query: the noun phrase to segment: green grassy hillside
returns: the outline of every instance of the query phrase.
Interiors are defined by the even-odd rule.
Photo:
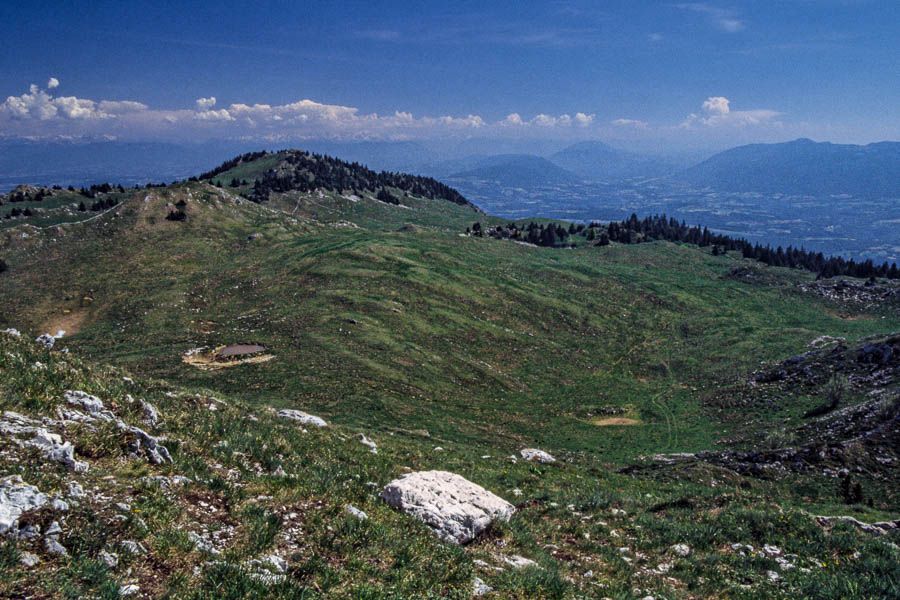
[[[897,293],[874,300],[834,293],[804,272],[758,266],[735,255],[713,256],[708,250],[663,242],[554,250],[461,234],[474,221],[500,223],[463,204],[400,194],[400,206],[348,191],[279,192],[260,205],[238,195],[245,189],[194,182],[133,192],[119,207],[90,222],[38,230],[21,226],[4,230],[0,254],[11,268],[0,276],[0,325],[36,334],[67,330],[57,344],[93,364],[114,365],[146,381],[146,394],[172,415],[172,436],[181,440],[171,472],[187,473],[259,455],[263,472],[242,472],[241,494],[224,509],[238,524],[266,518],[246,498],[273,495],[267,506],[325,502],[309,547],[323,558],[291,558],[290,587],[254,591],[287,597],[468,597],[474,574],[496,588],[496,597],[879,597],[897,590],[896,551],[848,525],[825,531],[810,514],[854,514],[864,521],[897,518],[900,507],[889,462],[873,464],[854,476],[864,497],[848,505],[840,495],[840,481],[822,468],[740,476],[724,453],[804,444],[812,410],[829,394],[824,380],[798,387],[757,383],[754,372],[806,351],[819,336],[844,337],[852,350],[861,338],[900,330]],[[445,547],[379,503],[363,483],[388,481],[406,468],[456,471],[520,505],[514,521],[463,550]],[[263,344],[272,360],[205,370],[183,360],[188,351],[240,343]],[[4,408],[49,413],[67,383],[22,383],[14,376],[3,393]],[[851,370],[852,357],[841,409],[867,402],[874,390],[886,404],[898,383]],[[301,409],[325,417],[336,428],[301,436],[266,415],[269,407]],[[160,396],[167,384],[227,400],[229,408],[215,412]],[[478,568],[477,557],[495,565],[495,552],[530,556],[545,568],[526,572]],[[167,581],[154,594],[192,580],[197,559],[165,556]],[[18,343],[6,373],[17,374],[28,361],[77,361]],[[524,447],[541,447],[562,461],[548,468],[503,459]],[[783,569],[757,550],[767,543],[784,548],[798,567]],[[217,177],[250,179],[274,166],[241,164]],[[115,400],[126,392],[101,376],[88,391]],[[654,454],[707,452],[716,455],[687,462],[648,459]],[[340,513],[351,502],[375,516],[363,527]],[[369,455],[352,436],[359,431],[378,441],[380,455]],[[237,562],[254,556],[246,536],[231,546]],[[696,550],[689,561],[671,557],[670,545],[685,542]],[[165,525],[176,530],[190,516],[173,508]],[[110,459],[106,465],[117,478],[135,467]],[[210,595],[223,571],[200,576]],[[844,453],[835,469],[862,463]],[[731,550],[731,543],[752,544],[754,553]],[[177,209],[186,213],[183,222],[165,219]],[[270,476],[280,466],[295,478]]]

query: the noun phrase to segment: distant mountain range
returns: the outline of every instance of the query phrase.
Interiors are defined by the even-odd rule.
[[[784,143],[745,145],[722,152],[678,174],[675,178],[700,186],[705,186],[724,191],[797,194],[821,196],[825,195],[846,194],[861,197],[900,197],[900,142],[881,142],[863,146],[813,142],[807,138]]]
[[[579,176],[563,168],[544,158],[526,154],[511,154],[494,156],[479,160],[473,168],[450,175],[448,179],[452,181],[456,179],[467,179],[488,180],[507,187],[542,186],[576,183],[580,180]]]
[[[638,177],[655,177],[672,174],[678,171],[677,163],[667,159],[636,154],[616,149],[598,141],[587,141],[574,144],[550,156],[550,161],[584,178],[605,180]]]
[[[508,188],[541,187],[596,182],[611,184],[624,180],[663,179],[726,192],[779,193],[818,196],[844,194],[860,197],[900,198],[900,142],[884,142],[858,146],[798,139],[787,143],[745,145],[727,150],[691,166],[688,157],[656,157],[617,149],[599,141],[582,141],[562,148],[556,143],[528,147],[524,144],[491,145],[477,140],[470,145],[412,142],[306,140],[299,146],[308,151],[342,157],[376,170],[403,171],[452,181],[478,184],[486,182]],[[129,184],[178,180],[211,168],[234,155],[263,149],[264,144],[251,141],[213,140],[195,144],[111,141],[36,141],[24,139],[0,138],[0,194],[20,184],[54,184],[79,186],[105,182]],[[526,149],[529,153],[515,152],[491,153],[507,147],[514,150]],[[546,157],[536,154],[556,150]]]
[[[213,167],[229,157],[251,150],[259,150],[259,143],[218,141],[195,144],[179,144],[156,142],[135,142],[96,140],[84,141],[38,141],[16,138],[0,138],[0,193],[21,184],[53,184],[81,186],[104,182],[119,183],[130,186],[138,183],[170,181],[185,178]]]

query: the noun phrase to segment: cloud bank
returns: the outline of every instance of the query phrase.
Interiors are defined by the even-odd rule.
[[[399,140],[478,136],[491,137],[586,138],[606,135],[637,139],[672,136],[677,131],[693,131],[698,136],[727,135],[731,132],[767,131],[784,126],[778,119],[781,113],[768,109],[734,110],[728,97],[718,96],[707,97],[696,113],[692,113],[681,122],[668,125],[653,125],[647,121],[629,116],[598,122],[595,114],[586,112],[554,115],[542,113],[527,118],[515,112],[493,122],[474,113],[461,116],[416,116],[403,110],[390,114],[365,113],[354,107],[322,103],[308,99],[278,105],[234,103],[222,107],[213,95],[197,98],[191,107],[173,110],[158,110],[136,100],[95,100],[54,94],[62,85],[52,76],[44,89],[33,83],[25,93],[8,97],[0,106],[0,136],[23,136],[39,138],[92,136],[125,139],[200,140],[214,138],[246,139],[276,142],[307,139],[366,139]]]
[[[155,110],[140,102],[131,100],[96,100],[52,95],[61,83],[52,76],[44,90],[33,83],[25,94],[9,97],[0,106],[0,135],[26,135],[34,137],[60,135],[82,135],[178,137],[239,137],[272,140],[305,138],[380,139],[405,139],[502,131],[513,129],[532,132],[586,128],[594,122],[594,115],[580,112],[555,116],[540,113],[527,121],[515,113],[498,122],[488,122],[479,115],[420,117],[401,111],[386,115],[365,114],[355,107],[326,104],[307,99],[280,105],[235,103],[221,108],[215,96],[197,98],[193,107],[179,110]]]

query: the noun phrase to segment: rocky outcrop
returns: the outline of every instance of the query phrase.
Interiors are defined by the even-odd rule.
[[[23,513],[40,508],[48,502],[49,498],[36,487],[25,483],[20,475],[12,475],[0,479],[0,534],[16,533],[18,526],[18,519]]]
[[[874,535],[885,535],[889,532],[900,529],[900,520],[871,523],[871,524],[862,522],[851,516],[816,516],[815,519],[818,524],[823,527],[829,527],[838,522],[846,522],[851,524],[866,533]]]
[[[496,520],[508,520],[515,510],[513,505],[480,486],[458,475],[443,471],[425,471],[408,474],[387,484],[381,492],[381,497],[390,505],[426,523],[444,541],[460,544],[464,544],[472,540]]]

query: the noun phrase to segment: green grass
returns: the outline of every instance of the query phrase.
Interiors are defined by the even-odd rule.
[[[829,536],[798,508],[772,501],[780,483],[746,480],[712,466],[689,477],[631,477],[578,461],[545,466],[480,456],[481,447],[460,444],[435,453],[432,439],[413,434],[375,435],[380,454],[374,455],[353,436],[355,429],[339,426],[302,433],[291,421],[278,420],[262,407],[223,395],[226,404],[213,413],[204,407],[205,390],[176,390],[157,380],[123,381],[121,370],[86,366],[77,356],[59,354],[0,334],[0,409],[50,415],[63,391],[75,385],[100,397],[132,423],[138,412],[122,400],[127,393],[158,405],[175,463],[158,467],[124,460],[124,448],[115,455],[89,459],[92,469],[79,481],[110,500],[88,499],[67,515],[63,543],[72,551],[71,559],[48,559],[28,572],[17,565],[14,552],[40,549],[5,542],[0,550],[0,594],[14,596],[25,591],[61,598],[90,594],[110,598],[120,583],[138,582],[145,592],[157,597],[400,598],[468,597],[473,575],[483,578],[503,598],[643,597],[644,591],[663,598],[847,597],[890,597],[900,580],[896,551],[885,539],[868,537],[849,527],[836,527]],[[465,548],[443,544],[422,525],[382,504],[368,481],[384,483],[408,469],[450,469],[519,504],[516,516]],[[768,585],[766,571],[779,569],[773,559],[758,555],[742,557],[730,548],[733,543],[779,546],[787,554],[797,554],[795,570],[781,572],[784,584]],[[263,585],[242,563],[275,552],[289,560],[288,578],[272,586]],[[224,554],[217,559],[192,549],[185,531],[231,531]],[[24,471],[24,478],[51,495],[73,477],[62,470],[47,467]],[[521,554],[539,562],[541,569],[498,572],[475,565],[475,559],[496,563],[496,554]],[[120,566],[109,570],[98,561],[99,551],[116,551],[122,538],[139,541],[150,550],[150,558],[120,554]],[[142,475],[170,473],[186,474],[196,481],[167,493],[139,482]],[[132,512],[125,522],[110,527],[111,502],[128,502]],[[668,548],[678,542],[692,546],[690,560],[674,558]],[[356,521],[343,511],[349,502],[369,513],[369,521]],[[44,363],[40,386],[24,375],[35,361]],[[5,462],[0,473],[21,472],[23,462]],[[665,577],[650,572],[663,562],[672,564]],[[218,510],[200,510],[201,502]],[[287,475],[273,475],[280,466]]]
[[[767,268],[765,285],[735,281],[728,272],[744,260],[674,243],[547,249],[458,235],[475,220],[489,220],[451,203],[409,198],[409,209],[334,197],[282,197],[260,207],[204,183],[137,192],[114,218],[4,241],[2,253],[11,269],[0,276],[0,323],[38,335],[65,321],[78,329],[59,343],[73,351],[72,359],[19,344],[1,359],[3,409],[49,414],[65,389],[84,389],[108,399],[145,396],[161,408],[175,464],[161,468],[121,461],[122,444],[104,432],[76,432],[82,448],[97,448],[98,473],[112,473],[121,494],[141,476],[161,471],[190,475],[198,482],[174,497],[140,488],[143,528],[132,518],[123,534],[146,540],[159,560],[137,574],[159,597],[306,597],[371,598],[467,597],[476,574],[506,598],[642,597],[650,592],[658,598],[890,597],[900,581],[896,553],[882,541],[842,527],[827,535],[806,513],[855,513],[869,520],[896,515],[898,499],[887,494],[876,509],[844,507],[835,500],[833,480],[808,476],[779,482],[751,479],[708,465],[624,475],[616,470],[643,455],[718,449],[723,438],[740,438],[747,447],[782,427],[789,432],[820,399],[804,396],[786,413],[730,407],[720,399],[731,390],[745,394],[746,376],[763,362],[785,359],[822,334],[854,339],[900,329],[897,307],[838,306],[799,290],[809,273]],[[385,483],[408,469],[450,469],[519,504],[516,518],[464,549],[442,545],[419,524],[383,506],[366,482]],[[199,518],[189,507],[199,498],[220,508],[233,532],[226,558],[231,565],[275,551],[290,557],[287,582],[269,589],[239,569],[220,565],[192,571],[201,561],[182,535]],[[265,363],[201,372],[180,359],[191,348],[241,342],[262,343],[276,359]],[[730,543],[775,544],[806,561],[771,585],[765,573],[778,567],[770,557],[737,555]],[[264,410],[270,407],[295,407],[327,418],[336,428],[304,434]],[[476,558],[493,563],[496,552],[525,555],[541,563],[542,570],[494,572],[473,565]],[[563,461],[542,467],[504,458],[527,446],[541,447]],[[297,513],[302,545],[287,551],[285,513]],[[140,379],[137,391],[123,383],[119,371],[82,365],[80,359],[126,369]],[[185,223],[166,222],[166,204],[187,199]],[[635,426],[598,426],[606,410],[635,420]],[[86,526],[85,557],[109,541]],[[674,559],[667,548],[682,541],[695,548],[690,560]],[[370,514],[370,521],[356,522],[342,511],[349,502]],[[65,474],[33,472],[44,486],[61,486]],[[96,591],[103,582],[89,573],[69,577]],[[197,395],[222,398],[228,406],[212,413]],[[380,445],[375,456],[353,436],[362,431]],[[188,390],[179,399],[166,398],[164,380]],[[19,591],[39,584],[3,560],[24,582]],[[652,572],[660,561],[673,563],[667,576]],[[26,369],[35,359],[52,366],[47,372]],[[120,401],[118,408],[138,420],[137,410]],[[329,225],[343,219],[358,228]]]

